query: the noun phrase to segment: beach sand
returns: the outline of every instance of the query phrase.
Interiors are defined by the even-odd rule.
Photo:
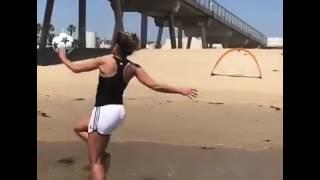
[[[179,95],[163,94],[152,91],[138,83],[136,79],[132,80],[127,89],[124,96],[127,115],[125,123],[114,133],[108,149],[112,154],[112,167],[110,173],[111,179],[142,179],[193,179],[205,180],[218,179],[282,179],[282,128],[283,123],[282,112],[282,81],[283,63],[281,50],[270,50],[256,49],[250,50],[256,57],[262,71],[262,79],[241,77],[215,76],[210,76],[213,66],[226,49],[206,50],[197,49],[183,50],[153,50],[149,49],[136,52],[130,59],[139,64],[158,81],[177,86],[198,88],[199,97],[193,101]],[[88,179],[89,171],[84,168],[87,164],[87,157],[86,146],[74,134],[72,128],[79,118],[90,115],[94,101],[98,72],[91,72],[79,74],[74,74],[61,64],[53,66],[37,66],[38,98],[38,179]],[[235,51],[226,56],[216,69],[215,73],[230,75],[235,74],[240,74],[244,76],[259,76],[258,69],[254,62],[248,54],[242,51]],[[58,162],[64,158],[72,158],[73,162]]]

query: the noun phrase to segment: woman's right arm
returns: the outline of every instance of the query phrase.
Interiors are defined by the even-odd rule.
[[[102,57],[93,58],[81,60],[80,62],[74,63],[69,60],[66,56],[66,53],[64,48],[60,49],[58,54],[60,59],[72,72],[77,73],[86,72],[94,70],[99,69],[100,66],[104,64],[104,61]]]
[[[135,68],[135,75],[140,82],[151,89],[155,91],[166,93],[173,93],[180,94],[186,96],[191,99],[197,97],[197,91],[196,89],[188,88],[177,88],[169,86],[165,84],[158,83],[141,68]]]

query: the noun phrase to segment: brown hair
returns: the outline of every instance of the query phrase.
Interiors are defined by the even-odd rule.
[[[135,33],[133,33],[123,32],[119,31],[116,36],[115,42],[118,46],[119,47],[121,56],[123,56],[125,57],[130,55],[136,50],[139,48],[139,39]]]

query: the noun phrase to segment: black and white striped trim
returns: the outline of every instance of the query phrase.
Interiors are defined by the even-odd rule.
[[[97,131],[98,127],[98,125],[100,114],[100,107],[96,107],[95,115],[94,118],[93,127],[93,131]]]

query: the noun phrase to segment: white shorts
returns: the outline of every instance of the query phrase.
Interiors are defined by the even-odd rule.
[[[125,110],[123,105],[116,105],[110,104],[112,105],[107,105],[98,107],[94,107],[94,108],[92,112],[88,128],[88,133],[94,132],[95,131],[103,135],[110,135],[112,131],[113,131],[121,125],[125,117]]]

